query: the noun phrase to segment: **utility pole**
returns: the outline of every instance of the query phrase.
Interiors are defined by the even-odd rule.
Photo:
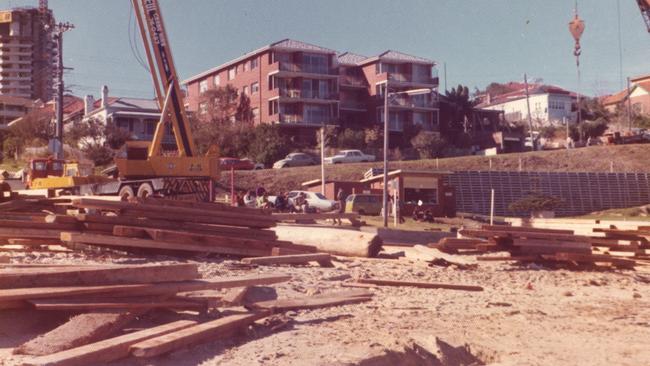
[[[63,146],[63,104],[64,100],[63,96],[64,90],[64,80],[63,75],[64,71],[63,58],[63,33],[74,28],[74,25],[68,22],[63,23],[54,24],[53,37],[57,46],[57,62],[56,77],[57,81],[56,106],[56,116],[55,139],[54,139],[52,151],[56,159],[64,159]]]
[[[535,149],[535,142],[533,138],[533,128],[531,115],[530,111],[529,94],[529,88],[527,78],[527,74],[524,74],[525,88],[526,99],[527,111],[527,118],[529,126],[529,133],[531,144],[531,150],[534,151]]]
[[[383,211],[383,226],[384,228],[388,227],[388,186],[387,188],[388,180],[388,158],[389,136],[389,121],[388,94],[389,93],[388,86],[388,78],[386,81],[384,92],[384,130],[383,153],[383,199],[382,203]]]
[[[632,114],[631,101],[630,92],[631,94],[630,85],[630,79],[631,78],[627,77],[627,116],[628,128],[631,132],[632,124]]]

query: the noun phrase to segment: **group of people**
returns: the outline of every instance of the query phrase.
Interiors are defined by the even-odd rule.
[[[434,221],[434,217],[433,213],[430,209],[424,210],[420,210],[416,208],[413,212],[412,220],[417,221],[433,223]]]
[[[275,212],[304,213],[314,212],[314,209],[310,207],[305,194],[301,192],[297,196],[290,200],[285,192],[280,192],[275,198],[274,202],[269,201],[269,195],[265,188],[260,186],[256,190],[252,190],[236,193],[235,206],[257,208],[270,210],[274,210]]]

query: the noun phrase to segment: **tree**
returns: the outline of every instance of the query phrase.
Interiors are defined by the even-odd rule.
[[[249,153],[251,158],[252,158],[257,162],[269,165],[287,155],[291,150],[290,140],[287,136],[281,133],[279,126],[266,124],[260,124],[255,128],[254,137],[250,145]]]
[[[354,149],[358,149],[362,148],[365,144],[365,134],[363,130],[356,130],[349,128],[345,129],[338,135],[337,142],[338,147],[343,148]]]
[[[254,116],[251,108],[250,101],[249,97],[245,94],[239,94],[239,101],[237,105],[235,116],[236,121],[240,123],[246,124],[248,125],[252,123]]]
[[[411,142],[413,146],[419,154],[421,159],[428,159],[442,156],[444,151],[448,148],[448,144],[445,139],[441,137],[438,133],[426,131],[421,131],[413,138]]]
[[[378,125],[371,128],[364,130],[364,138],[366,145],[370,148],[379,148],[383,146],[383,131]]]

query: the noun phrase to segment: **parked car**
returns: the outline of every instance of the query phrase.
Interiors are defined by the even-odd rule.
[[[360,215],[378,215],[381,213],[383,202],[382,203],[383,196],[375,194],[352,194],[347,197],[346,202],[345,213],[356,213]]]
[[[273,164],[273,168],[276,169],[301,166],[315,165],[316,161],[309,155],[304,153],[292,153],[288,155],[283,159],[278,161]]]
[[[255,163],[250,160],[246,159],[242,159],[229,157],[223,157],[219,159],[220,163],[220,169],[224,171],[233,169],[236,170],[252,170],[256,168]]]
[[[365,154],[359,150],[342,150],[337,154],[331,157],[324,158],[324,162],[328,164],[352,163],[361,162],[371,162],[375,161],[375,156],[371,155]]]
[[[325,196],[320,193],[316,192],[304,191],[290,191],[287,195],[290,206],[294,204],[294,200],[300,193],[304,193],[309,207],[315,208],[322,212],[326,212],[338,209],[339,205],[337,201],[327,199]]]

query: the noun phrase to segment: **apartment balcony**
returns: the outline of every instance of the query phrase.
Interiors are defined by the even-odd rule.
[[[276,122],[284,126],[293,127],[312,127],[317,128],[323,125],[335,125],[338,123],[333,120],[323,121],[315,121],[306,119],[303,115],[297,114],[293,114],[279,113],[270,116],[269,121]]]
[[[364,89],[368,88],[368,85],[364,79],[347,75],[341,75],[339,78],[339,86],[342,88],[355,88]]]
[[[388,80],[389,85],[399,87],[410,87],[431,88],[435,87],[439,85],[439,81],[438,77],[419,77],[415,78],[410,75],[402,73],[395,73],[383,72],[385,73],[380,73],[378,77],[380,81]]]
[[[366,103],[361,101],[351,100],[341,100],[339,109],[344,110],[363,112],[366,112],[368,107]]]
[[[290,89],[282,89],[278,88],[271,91],[269,99],[279,98],[280,102],[296,103],[305,102],[321,104],[329,104],[338,100],[338,94],[330,91],[324,92],[316,92],[312,90]]]
[[[277,61],[269,66],[269,75],[274,75],[280,77],[306,77],[314,79],[335,79],[339,77],[337,68],[321,67],[316,67],[312,65],[288,62]]]
[[[399,97],[391,100],[390,107],[394,107],[412,109],[418,109],[433,110],[437,109],[437,103],[433,101],[420,98],[404,97]]]

